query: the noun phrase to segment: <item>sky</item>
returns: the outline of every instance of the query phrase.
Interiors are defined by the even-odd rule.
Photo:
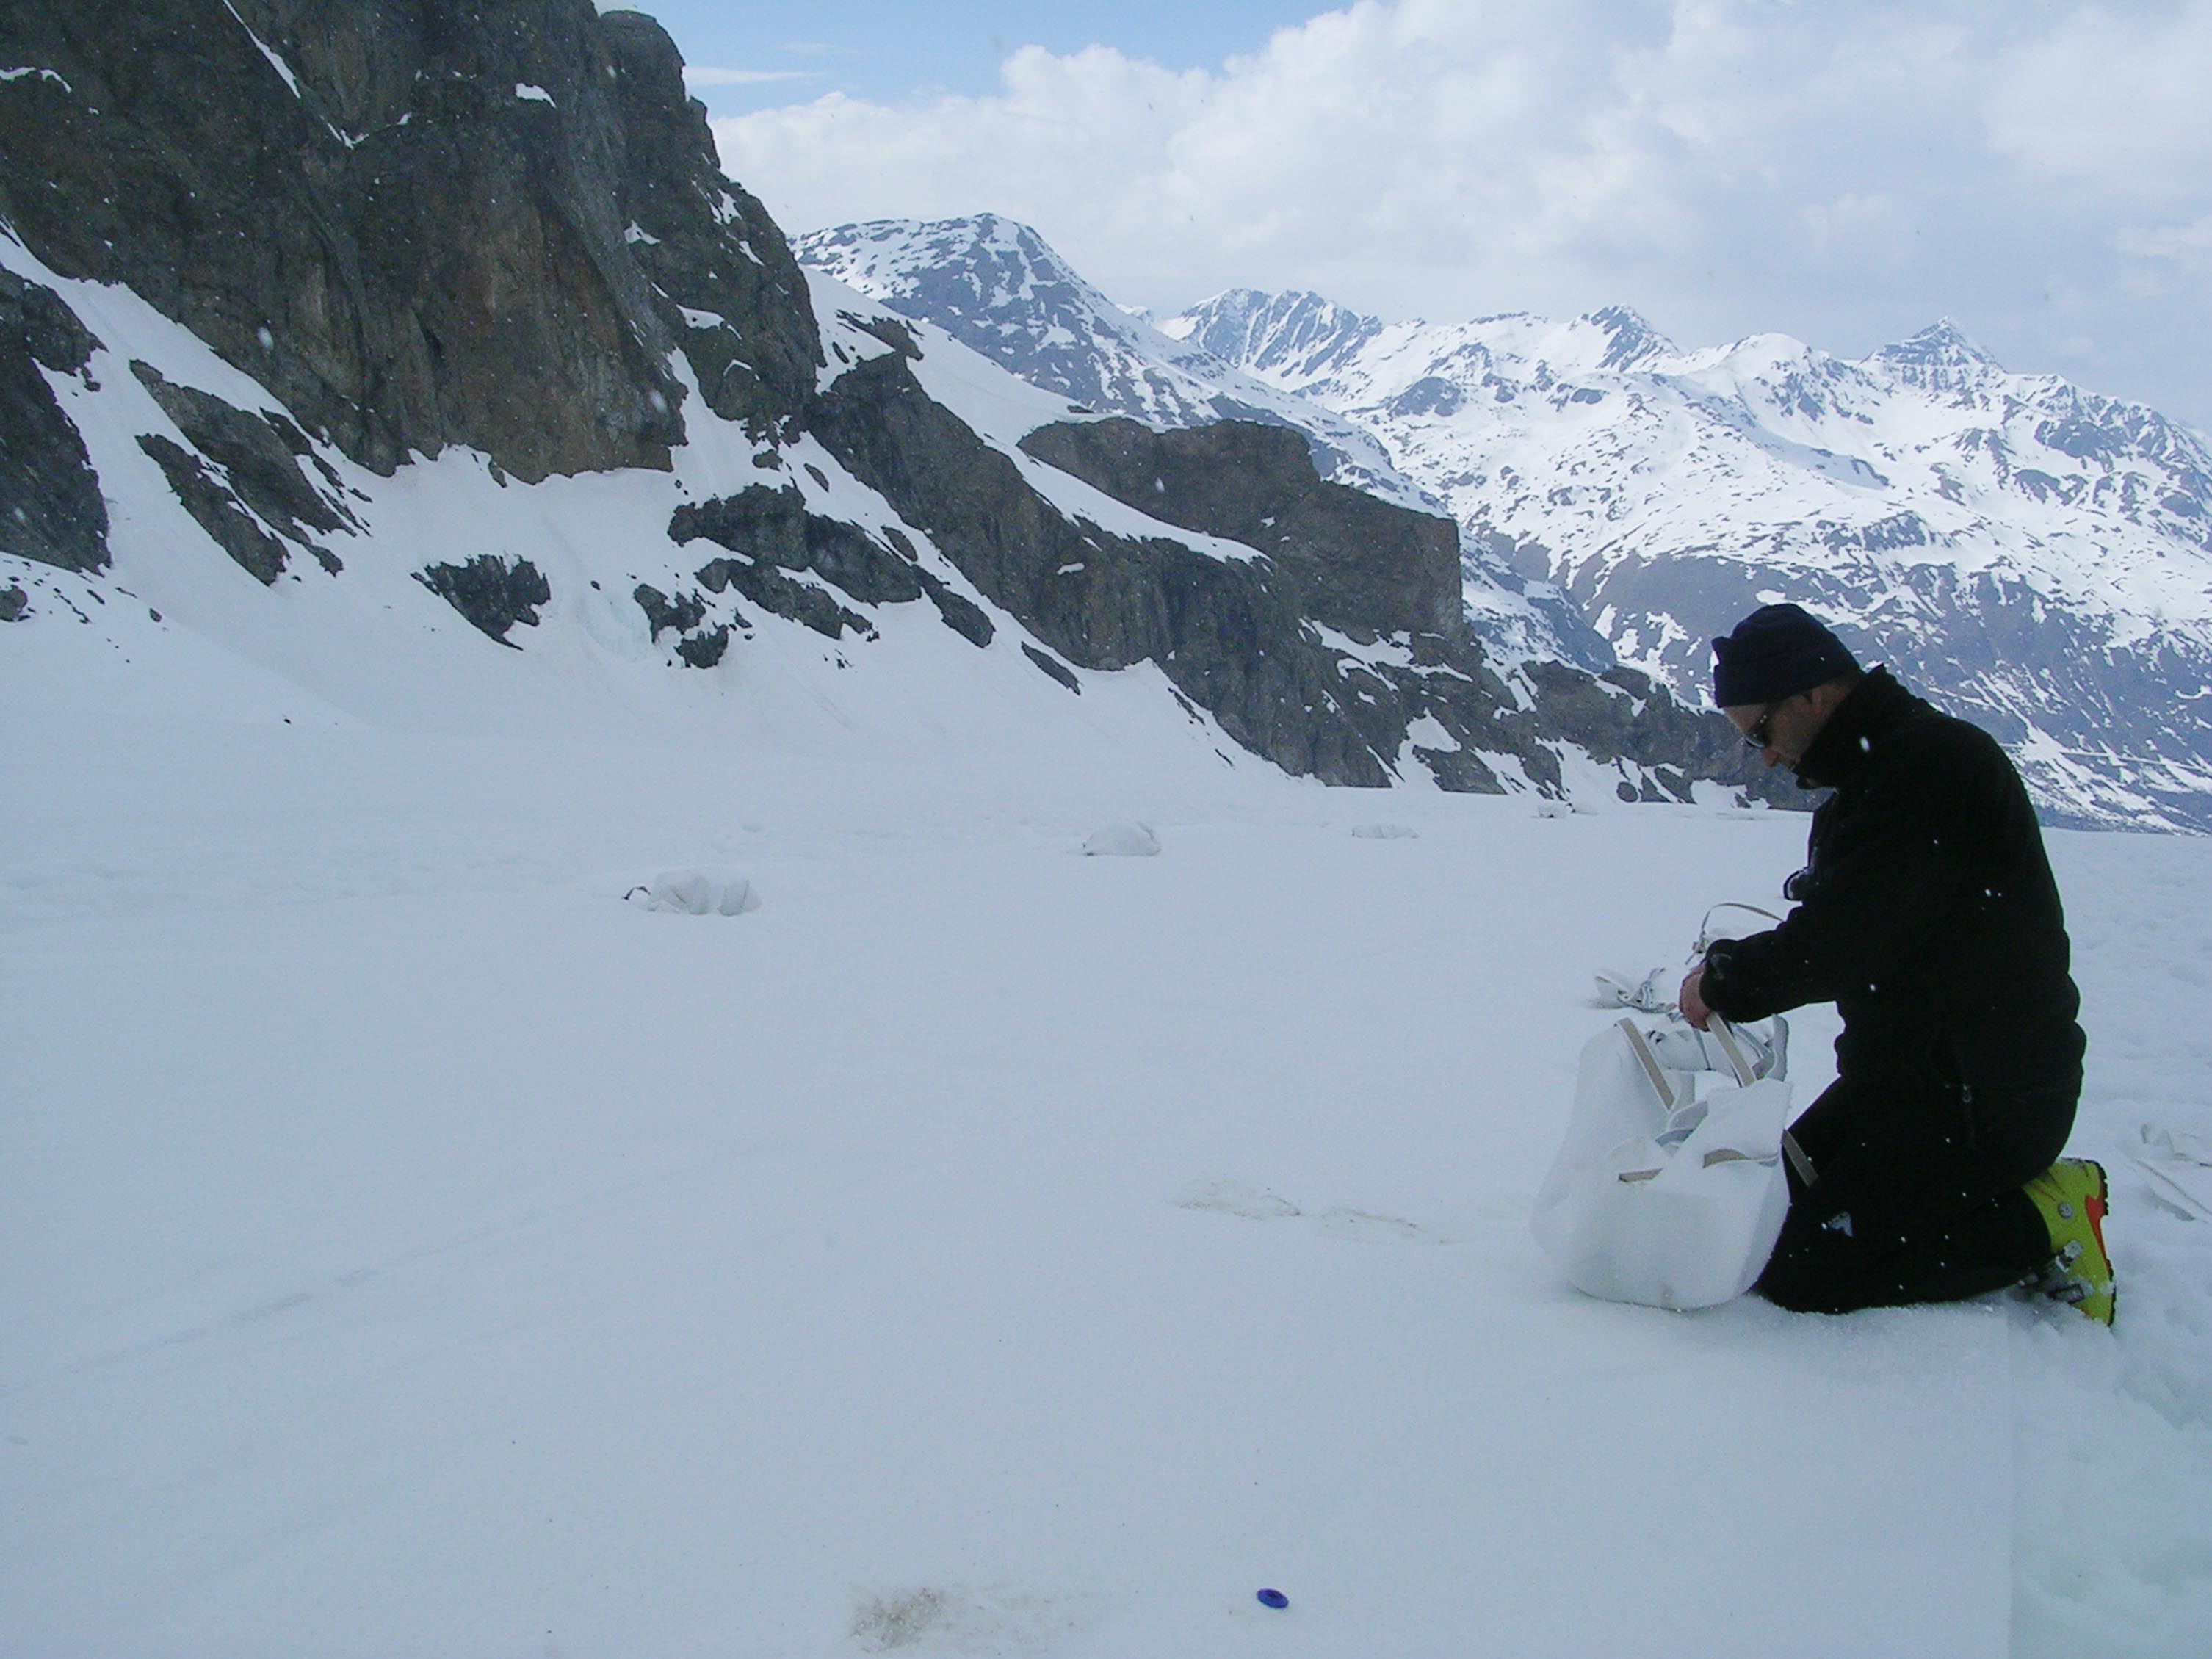
[[[1948,316],[2008,368],[2138,400],[2212,429],[2212,0],[1369,0],[1336,9],[1281,0],[1057,4],[647,0],[683,51],[727,167],[793,233],[860,219],[1000,213],[1029,224],[1114,299],[1170,313],[1228,288],[1309,289],[1388,319],[1453,320],[1520,309],[1557,318],[1625,303],[1685,347],[1775,331],[1850,358]]]

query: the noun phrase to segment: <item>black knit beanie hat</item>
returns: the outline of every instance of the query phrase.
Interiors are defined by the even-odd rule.
[[[1729,636],[1715,639],[1714,695],[1717,705],[1726,708],[1770,702],[1792,696],[1858,669],[1855,659],[1833,633],[1796,604],[1765,605],[1741,621]]]

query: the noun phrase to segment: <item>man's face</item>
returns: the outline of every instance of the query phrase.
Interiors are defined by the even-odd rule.
[[[1798,693],[1768,702],[1724,707],[1723,712],[1759,753],[1764,764],[1770,769],[1783,763],[1796,768],[1824,723],[1828,711],[1817,691]]]

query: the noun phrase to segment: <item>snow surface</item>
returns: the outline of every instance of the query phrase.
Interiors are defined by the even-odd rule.
[[[969,647],[938,660],[931,696],[878,697],[818,662],[764,715],[734,697],[654,704],[629,680],[588,725],[525,653],[473,636],[374,675],[241,659],[181,625],[81,623],[56,608],[0,631],[0,1647],[19,1655],[854,1654],[2181,1655],[2212,1627],[2212,1228],[2155,1206],[2124,1153],[2146,1124],[2212,1133],[2212,1041],[2200,1014],[2212,951],[2212,842],[2057,834],[2093,1046],[2079,1149],[2113,1167],[2119,1329],[2008,1303],[1819,1319],[1747,1301],[1694,1316],[1595,1304],[1558,1281],[1527,1235],[1528,1200],[1561,1127],[1598,965],[1680,952],[1712,900],[1770,897],[1802,850],[1802,817],[1712,807],[1536,811],[1536,802],[1396,791],[1387,810],[1412,836],[1364,837],[1380,805],[1164,740],[1155,712],[1116,713],[1104,676],[971,744],[903,712],[933,699],[1012,703]],[[659,871],[740,868],[770,902],[735,920],[652,914],[622,899]],[[1081,857],[1098,823],[1137,817],[1161,831],[1158,858]],[[1799,1087],[1817,1089],[1832,1020],[1800,1022]]]

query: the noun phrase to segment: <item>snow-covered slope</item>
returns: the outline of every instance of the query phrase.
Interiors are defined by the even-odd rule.
[[[930,222],[890,220],[842,226],[795,236],[792,248],[801,260],[907,316],[932,323],[1021,377],[1091,410],[1172,428],[1239,418],[1290,425],[1306,434],[1325,476],[1393,501],[1443,512],[1443,498],[1395,466],[1384,443],[1366,425],[1237,368],[1201,342],[1181,341],[1116,305],[1079,274],[1031,228],[994,214]],[[1504,661],[1535,656],[1602,670],[1613,657],[1546,582],[1530,583],[1479,541],[1462,544],[1468,612],[1480,637]]]
[[[1827,618],[1870,660],[1887,660],[2001,736],[2053,817],[2087,823],[2212,828],[2212,454],[2200,437],[2142,407],[2093,395],[2056,378],[2010,375],[1947,323],[1851,362],[1772,334],[1697,352],[1675,348],[1630,311],[1610,309],[1561,324],[1521,313],[1452,325],[1383,324],[1312,295],[1238,290],[1161,324],[1164,332],[1369,426],[1406,472],[1448,503],[1469,540],[1568,591],[1622,659],[1668,680],[1686,699],[1706,696],[1707,639],[1759,601],[1786,596]]]

